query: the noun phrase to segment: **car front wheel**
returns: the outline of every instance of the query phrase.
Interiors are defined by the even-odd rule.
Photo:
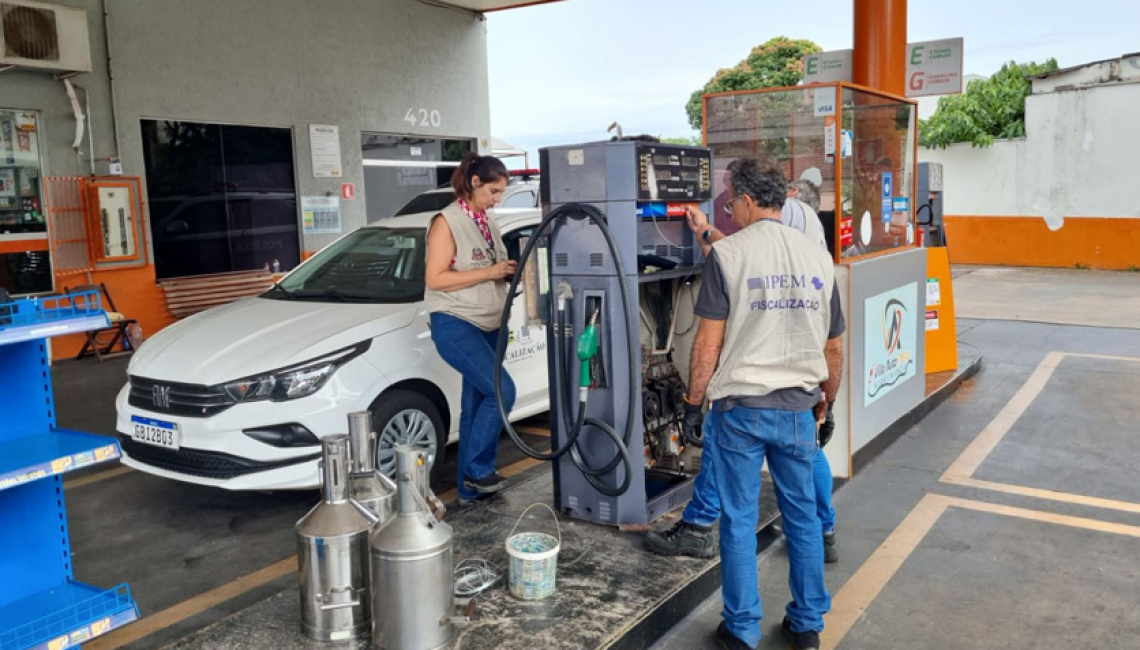
[[[395,450],[397,446],[410,445],[426,451],[431,462],[431,478],[435,478],[441,466],[446,447],[446,436],[440,414],[432,401],[422,394],[410,391],[396,390],[381,396],[372,406],[373,423],[378,435],[376,466],[386,476],[394,478],[396,470]]]

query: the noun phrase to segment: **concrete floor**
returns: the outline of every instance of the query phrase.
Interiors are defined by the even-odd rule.
[[[238,493],[170,481],[117,465],[99,466],[69,474],[65,486],[76,578],[104,588],[129,582],[143,618],[164,611],[178,614],[151,622],[157,627],[144,637],[140,622],[84,646],[96,650],[126,647],[135,650],[155,649],[296,585],[293,526],[316,502],[318,492]],[[126,379],[127,357],[100,362],[92,360],[59,362],[52,369],[58,423],[63,427],[111,436],[115,433],[114,397]],[[453,447],[434,488],[443,495],[456,486],[456,455]],[[499,455],[501,466],[529,467],[521,453],[504,437]],[[544,437],[524,436],[531,445],[541,448]],[[520,473],[515,479],[530,477],[538,468]]]
[[[983,370],[838,492],[840,562],[826,571],[835,602],[824,647],[846,650],[913,647],[925,649],[1131,647],[1140,634],[1138,573],[1132,560],[1140,551],[1140,484],[1133,479],[1140,451],[1132,403],[1140,384],[1140,332],[1130,328],[1140,321],[1140,275],[1065,271],[955,269],[960,339],[985,355]],[[130,582],[145,619],[85,646],[89,650],[160,648],[220,621],[260,619],[284,633],[296,623],[283,617],[295,604],[292,524],[313,504],[315,494],[236,494],[184,485],[105,465],[68,476],[66,495],[77,577],[104,586]],[[125,379],[126,358],[106,362],[58,363],[52,370],[61,425],[111,435],[114,429],[113,397]],[[767,606],[764,648],[786,647],[776,632],[788,594],[786,560],[778,545],[759,559],[762,592]],[[655,648],[710,648],[721,605],[715,596],[682,620]],[[500,454],[504,465],[518,465],[522,457],[507,442]],[[441,492],[453,486],[454,466],[445,470]],[[515,478],[525,481],[544,470],[535,466]],[[1046,325],[1018,320],[1050,320],[1082,326]]]
[[[1140,328],[1140,272],[1118,272],[1064,269],[1046,269],[999,267],[955,266],[953,270],[956,310],[959,318],[1010,320],[1120,328]]]
[[[836,493],[840,562],[826,570],[834,602],[823,647],[843,650],[1020,648],[1135,647],[1140,636],[1140,571],[1133,560],[1140,551],[1140,483],[1135,482],[1138,448],[1134,397],[1140,384],[1140,332],[1131,330],[960,320],[961,340],[980,349],[985,361],[980,373]],[[762,648],[786,648],[778,628],[788,596],[786,555],[776,547],[758,561],[766,615]],[[653,650],[715,648],[712,638],[723,605],[717,595],[682,621]]]

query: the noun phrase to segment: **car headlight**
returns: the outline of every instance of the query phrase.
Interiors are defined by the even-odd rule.
[[[244,378],[224,385],[224,392],[237,403],[267,400],[282,401],[303,398],[320,390],[337,369],[369,348],[370,340],[305,363],[261,375]]]

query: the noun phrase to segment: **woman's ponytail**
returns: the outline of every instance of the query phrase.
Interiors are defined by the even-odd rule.
[[[451,178],[451,186],[459,198],[469,198],[474,190],[472,181],[473,177],[478,177],[482,183],[491,183],[510,177],[506,167],[501,160],[493,156],[480,156],[473,152],[469,152],[463,158],[460,164],[456,169]]]

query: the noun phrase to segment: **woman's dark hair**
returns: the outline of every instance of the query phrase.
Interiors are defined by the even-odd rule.
[[[470,197],[473,191],[473,178],[478,177],[482,183],[492,183],[509,177],[508,170],[501,160],[493,156],[481,156],[473,152],[469,152],[465,155],[460,164],[451,177],[451,185],[457,196],[461,198]]]
[[[787,182],[782,169],[776,160],[770,156],[740,158],[734,161],[728,166],[729,180],[736,196],[749,195],[760,208],[779,210],[783,208],[787,193]]]

